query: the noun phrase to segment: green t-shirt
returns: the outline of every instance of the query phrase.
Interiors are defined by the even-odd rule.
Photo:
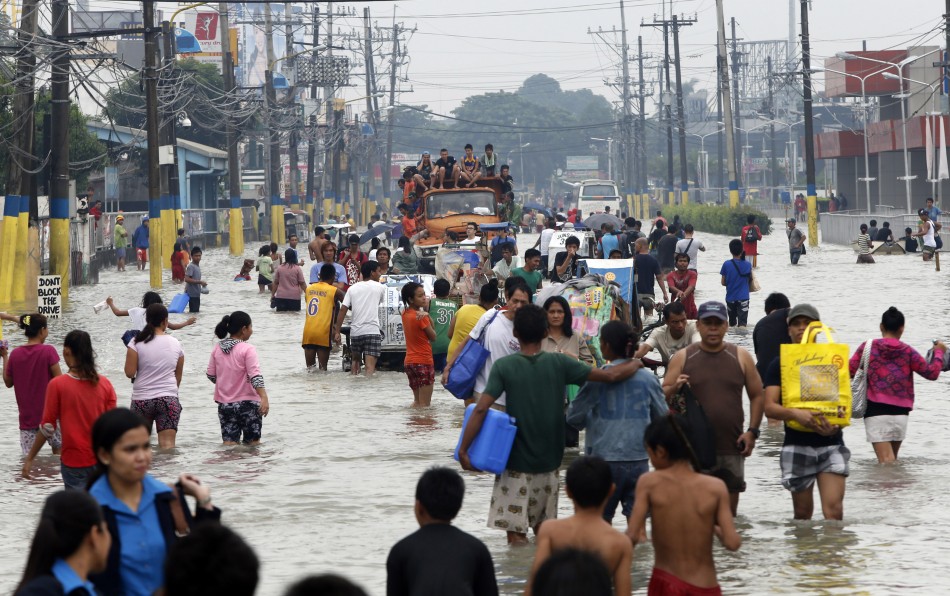
[[[120,224],[115,224],[114,229],[114,248],[126,248],[129,244],[128,235],[124,227]]]
[[[542,275],[541,271],[536,269],[531,272],[526,271],[522,266],[511,270],[511,275],[520,277],[526,281],[531,293],[532,302],[534,295],[540,287],[542,280]]]
[[[584,384],[592,368],[581,361],[560,353],[542,352],[532,356],[527,356],[520,353],[506,356],[493,363],[484,392],[494,397],[506,393],[506,412],[516,420],[517,432],[506,469],[527,473],[546,473],[557,469],[561,464],[564,448],[565,419],[564,400],[566,384]]]
[[[267,256],[263,256],[258,259],[257,267],[259,274],[267,280],[272,281],[273,279],[273,261],[271,257]]]
[[[433,354],[444,354],[448,352],[448,347],[451,339],[448,334],[448,330],[453,316],[457,310],[457,304],[452,300],[441,298],[431,298],[429,306],[429,314],[432,319],[437,338],[431,345]]]

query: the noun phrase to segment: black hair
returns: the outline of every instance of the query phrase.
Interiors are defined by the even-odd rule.
[[[753,214],[749,214],[746,219],[748,224],[752,224],[755,222],[756,218],[757,217]]]
[[[392,254],[391,251],[388,247],[382,246],[377,249],[377,259],[380,253],[381,252],[385,252],[390,258]]]
[[[60,490],[50,495],[45,501],[34,535],[21,581],[14,592],[18,593],[29,582],[39,577],[52,574],[52,567],[57,559],[65,559],[77,551],[93,527],[102,525],[103,519],[102,509],[96,499],[84,491],[73,490]]]
[[[166,307],[162,304],[152,304],[146,310],[145,316],[146,324],[144,328],[138,332],[135,338],[136,344],[147,343],[151,341],[155,336],[155,329],[168,319],[168,312]]]
[[[694,227],[691,223],[687,223],[684,227],[684,232],[689,233],[693,233],[694,231]]]
[[[359,244],[360,242],[360,236],[356,234],[352,234],[348,236],[348,244]]]
[[[451,289],[451,285],[449,281],[445,279],[440,278],[435,281],[433,285],[433,289],[435,296],[441,298],[445,298],[449,293]]]
[[[613,259],[615,255],[618,257],[622,257],[622,253],[623,252],[618,249],[612,249],[609,253],[608,258]]]
[[[538,249],[530,248],[525,251],[524,256],[525,260],[527,260],[535,257],[539,257],[542,255]]]
[[[28,338],[34,338],[38,336],[42,330],[48,326],[48,322],[46,316],[38,313],[31,313],[29,314],[21,315],[18,324],[19,328],[24,331],[25,336]]]
[[[619,320],[613,320],[607,322],[600,330],[600,341],[607,345],[615,355],[621,358],[631,358],[635,354],[638,347],[638,335],[632,326]],[[676,302],[669,305],[678,304],[682,309],[682,304]],[[665,312],[663,316],[667,316]]]
[[[888,228],[890,227],[890,223],[886,221],[882,223],[882,227],[884,228]]]
[[[477,233],[479,229],[477,223],[472,221],[468,221],[470,222],[466,222],[466,232],[468,227],[468,226],[472,226],[475,230]]]
[[[644,444],[654,451],[659,447],[663,447],[666,451],[670,461],[689,461],[696,471],[700,469],[697,457],[688,439],[689,427],[687,420],[671,411],[668,415],[655,419],[649,424],[644,433]]]
[[[510,300],[516,291],[523,291],[530,297],[531,293],[526,281],[522,277],[512,276],[505,280],[504,291],[506,299]]]
[[[271,253],[274,253],[278,251],[278,244],[275,242],[273,242],[269,245]]]
[[[92,486],[100,477],[108,473],[108,467],[99,459],[99,450],[105,450],[108,454],[112,451],[115,445],[127,432],[142,427],[150,434],[151,428],[150,423],[137,413],[123,407],[119,407],[107,411],[98,417],[91,428],[92,450],[96,459],[95,470],[88,481],[87,488]]]
[[[373,237],[371,241],[371,249],[377,249],[377,251],[381,244],[379,237]]]
[[[179,235],[184,235],[185,231],[185,229],[183,228],[178,228],[177,233]]]
[[[245,311],[234,311],[229,315],[225,315],[216,326],[214,332],[219,339],[223,339],[229,334],[235,334],[245,327],[251,325],[251,317]]]
[[[337,247],[335,243],[331,241],[325,241],[321,247],[321,255],[322,257],[322,253],[326,251],[328,247],[332,248],[335,257],[336,253]]]
[[[464,146],[464,149],[473,149],[473,146],[469,143]]]
[[[91,381],[95,384],[98,384],[99,377],[95,362],[95,354],[89,334],[85,331],[81,330],[73,330],[68,333],[64,339],[64,349],[69,348],[76,365],[74,369],[80,373],[81,378]]]
[[[659,220],[659,218],[655,223],[655,227],[658,229],[663,229],[665,226],[665,224],[663,220]]]
[[[259,252],[259,256],[261,257],[266,256],[270,254],[270,247],[269,245],[265,245],[260,248]]]
[[[373,272],[379,268],[379,263],[374,260],[370,260],[363,263],[360,268],[362,279],[367,280],[371,278]]]
[[[868,230],[868,225],[863,223],[859,226],[860,231],[865,232]]]
[[[532,592],[541,596],[612,596],[614,592],[610,573],[600,556],[587,551],[573,548],[567,548],[554,552],[538,569],[534,576]]]
[[[791,304],[787,296],[782,293],[777,292],[773,292],[766,298],[764,306],[767,314],[776,310],[786,308],[790,308]]]
[[[666,305],[663,310],[663,316],[665,320],[668,320],[671,315],[685,314],[685,307],[682,302],[676,301],[677,302],[672,302]]]
[[[296,250],[292,248],[285,249],[284,260],[285,264],[294,265],[298,264],[298,256]]]
[[[493,279],[482,286],[479,292],[479,304],[483,306],[496,303],[499,297],[498,279]]]
[[[291,239],[296,238],[300,239],[296,233],[293,233],[288,236],[288,241]]]
[[[448,149],[446,148],[441,148],[440,150],[440,154],[443,151],[448,152]]]
[[[324,234],[326,229],[321,226],[316,226],[314,229],[314,233],[316,236],[320,236]]]
[[[420,283],[410,281],[401,288],[401,298],[407,309],[413,308],[410,306],[417,289],[424,287]]]
[[[885,330],[892,333],[898,332],[905,324],[905,318],[902,312],[895,307],[891,306],[882,314],[881,324],[884,329]]]
[[[408,253],[411,249],[411,242],[409,238],[405,236],[401,236],[398,241],[398,249],[401,249]]]
[[[415,497],[425,511],[436,520],[448,522],[455,518],[461,508],[465,492],[464,481],[459,473],[450,468],[442,466],[434,466],[424,472],[417,483]]]
[[[494,149],[492,144],[490,143],[489,143],[485,145],[485,150],[490,149]]]
[[[670,234],[676,234],[678,230],[678,224],[674,223],[671,223],[667,229],[667,233]]]
[[[874,227],[875,226],[877,225],[877,221],[873,219],[871,220],[870,221],[870,226]]]
[[[636,223],[636,219],[633,217],[626,217],[624,220],[624,226],[632,228]]]
[[[169,550],[164,562],[164,593],[177,596],[203,596],[209,594],[227,594],[231,596],[254,596],[259,579],[259,559],[251,547],[235,532],[219,523],[212,522],[197,525],[191,532],[174,543]]]
[[[506,170],[510,170],[510,166],[508,164],[504,164],[500,166],[500,171]]]
[[[319,280],[322,281],[333,282],[336,278],[336,269],[334,265],[329,263],[323,263],[319,271]]]
[[[283,596],[368,596],[364,590],[344,577],[333,574],[324,574],[316,576],[309,576],[293,584],[285,591]]]
[[[741,239],[732,239],[729,243],[729,249],[732,256],[736,257],[740,256],[743,252],[743,245]]]
[[[565,248],[569,245],[574,245],[578,247],[580,246],[580,240],[577,236],[571,235],[573,236],[568,236],[565,241]]]
[[[179,242],[175,242],[173,247],[173,251],[177,253],[178,252],[181,250],[182,250],[181,243]]]
[[[691,259],[688,253],[676,253],[674,256],[674,263],[681,259],[685,259],[688,264],[691,260]]]
[[[197,246],[192,247],[191,251],[191,255],[193,256],[197,254],[202,254],[202,252],[203,252],[201,247],[196,245]]]
[[[149,305],[156,304],[162,304],[162,300],[161,296],[157,293],[153,291],[147,291],[143,296],[142,307],[147,309]]]
[[[610,465],[599,456],[579,456],[569,467],[565,476],[566,487],[570,491],[572,499],[578,507],[588,508],[601,506],[609,495],[613,482]]]
[[[537,343],[542,341],[547,334],[548,327],[547,314],[542,308],[534,304],[527,304],[516,311],[514,319],[514,332],[515,336],[523,345],[526,343]]]
[[[566,337],[570,337],[573,335],[572,322],[572,313],[569,302],[562,296],[556,295],[548,298],[543,304],[543,308],[546,312],[552,304],[556,303],[560,305],[564,312],[564,320],[562,324],[562,332]]]

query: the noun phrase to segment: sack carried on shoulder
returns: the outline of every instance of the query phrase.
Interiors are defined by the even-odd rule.
[[[849,426],[852,412],[852,395],[848,368],[849,350],[847,345],[834,343],[830,328],[817,321],[809,324],[800,344],[783,344],[780,351],[782,394],[782,406],[789,408],[804,409],[823,416],[831,424],[840,427]],[[786,425],[796,430],[809,432],[813,431],[793,421],[788,421]],[[817,333],[824,333],[829,343],[819,344],[814,342]]]

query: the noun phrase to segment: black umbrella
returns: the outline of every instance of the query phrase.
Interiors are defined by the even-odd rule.
[[[359,242],[361,245],[368,242],[373,238],[393,230],[396,226],[392,224],[380,224],[382,225],[377,225],[370,228],[360,236]]]
[[[587,218],[583,223],[586,228],[599,230],[604,223],[613,224],[615,230],[619,230],[623,228],[623,221],[619,218],[611,214],[605,213],[597,213]]]

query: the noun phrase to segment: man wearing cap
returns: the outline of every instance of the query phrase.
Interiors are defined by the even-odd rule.
[[[758,436],[763,415],[764,401],[762,382],[752,357],[746,350],[724,340],[728,327],[728,313],[726,305],[719,302],[712,301],[701,304],[696,325],[701,341],[676,352],[668,364],[663,384],[664,393],[670,401],[686,383],[703,409],[714,431],[716,443],[716,466],[702,472],[723,479],[729,492],[732,513],[736,514],[740,493],[745,491],[744,459],[751,454]],[[744,415],[742,403],[743,388],[749,396],[750,408],[750,426],[743,432]]]
[[[791,264],[797,265],[801,256],[804,252],[804,245],[806,238],[805,234],[801,230],[796,227],[796,219],[790,218],[786,221],[787,225],[786,231],[788,238]]]
[[[144,216],[133,234],[132,243],[136,250],[137,262],[137,269],[141,271],[145,269],[148,259],[149,237],[149,230],[148,226],[149,216]]]
[[[912,236],[921,238],[923,243],[922,254],[924,262],[932,259],[937,247],[935,235],[937,230],[926,209],[921,209],[917,212],[921,220],[918,226],[918,232],[912,235]]]
[[[795,519],[811,519],[814,507],[813,498],[813,488],[817,481],[824,519],[842,520],[843,516],[843,502],[846,478],[849,473],[850,452],[844,443],[841,428],[832,425],[822,416],[803,409],[787,408],[781,405],[782,390],[781,355],[773,359],[764,378],[765,392],[765,412],[771,418],[787,421],[794,420],[811,431],[801,431],[785,426],[785,437],[780,456],[780,464],[783,486],[791,492]],[[821,319],[816,308],[808,304],[797,304],[788,311],[788,330],[792,344],[800,342],[809,324]]]
[[[124,216],[120,214],[116,218],[115,224],[113,229],[114,245],[117,262],[117,271],[125,271],[126,255],[126,249],[129,245],[128,234],[123,225],[124,221]]]

